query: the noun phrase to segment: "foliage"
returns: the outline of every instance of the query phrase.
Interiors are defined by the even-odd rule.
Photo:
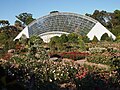
[[[91,55],[87,57],[87,61],[90,62],[99,64],[112,65],[112,60],[111,59],[112,57],[99,54],[96,55],[96,54],[92,55]]]
[[[72,33],[68,34],[68,42],[73,43],[78,43],[78,39],[79,35],[75,33]]]
[[[78,90],[106,90],[104,89],[108,90],[112,90],[110,89],[116,90],[120,88],[119,85],[118,79],[119,80],[115,75],[113,71],[113,73],[109,72],[99,72],[101,73],[92,71],[93,72],[89,72],[91,73],[87,74],[85,78],[79,79],[76,81],[78,85],[77,84]]]
[[[17,16],[16,17],[17,19],[21,21],[24,25],[28,25],[29,24],[34,20],[35,20],[32,16],[32,14],[28,13],[22,13]]]
[[[85,46],[84,41],[83,41],[81,36],[75,33],[73,33],[66,35],[64,34],[59,37],[60,36],[55,36],[51,38],[49,44],[51,51],[59,51],[57,52],[62,51],[71,51],[76,50],[85,51],[86,50]]]
[[[63,45],[64,40],[62,38],[64,37],[62,36],[63,37],[55,36],[51,38],[49,44],[50,47],[53,51],[58,50],[58,51],[63,50],[64,46]]]
[[[101,38],[101,40],[107,40],[107,38],[109,38],[108,34],[106,33],[104,33]]]
[[[113,41],[112,36],[108,36],[108,34],[106,33],[104,33],[101,38],[102,41]]]
[[[61,43],[64,43],[68,42],[68,36],[67,38],[66,34],[62,34],[60,38]]]
[[[89,48],[90,53],[103,53],[108,50],[105,48],[95,47],[93,48]]]
[[[7,53],[8,57],[7,60],[0,59],[0,66],[3,73],[5,74],[0,77],[0,84],[2,84],[2,86],[0,86],[0,90],[2,88],[7,89],[13,86],[14,86],[14,88],[18,87],[23,88],[22,90],[26,89],[30,90],[38,90],[40,89],[47,90],[48,88],[52,90],[59,90],[62,84],[66,84],[70,83],[75,86],[75,88],[79,90],[82,89],[91,89],[93,90],[97,88],[102,89],[108,89],[113,88],[113,90],[117,88],[119,88],[120,83],[119,82],[119,76],[116,72],[119,72],[119,58],[116,58],[112,56],[112,54],[117,53],[119,53],[119,51],[115,51],[110,49],[98,48],[102,52],[97,52],[89,54],[85,52],[76,52],[78,51],[72,52],[67,52],[59,53],[64,57],[71,58],[75,60],[82,59],[84,59],[87,55],[87,60],[90,62],[105,64],[110,66],[114,64],[115,70],[114,68],[115,72],[105,72],[106,71],[102,70],[97,69],[93,66],[91,70],[90,68],[83,66],[81,66],[74,61],[72,60],[68,62],[67,60],[60,60],[59,62],[50,60],[48,53],[43,47],[42,44],[40,37],[39,37],[34,36],[29,39],[25,38],[20,39],[16,44],[19,48],[18,51],[16,48],[15,53],[13,53],[11,57]],[[56,40],[56,38],[61,39],[60,38],[62,37],[55,37],[53,40],[56,44],[52,44],[55,45],[60,42],[61,41]],[[80,36],[78,39],[78,45],[79,43],[79,39],[81,43],[82,38]],[[106,45],[103,47],[109,47],[105,44],[102,45]],[[66,85],[66,88],[69,88],[69,84],[68,86]],[[25,52],[24,49],[28,49]],[[108,51],[110,53],[105,53]],[[6,81],[9,80],[9,82]],[[11,82],[15,81],[14,82],[14,83]],[[5,78],[4,80],[2,79]],[[10,82],[11,84],[8,83]]]
[[[96,36],[94,36],[92,42],[96,42],[95,43],[99,41]]]
[[[120,10],[116,10],[113,12],[109,12],[102,10],[103,11],[95,10],[93,14],[86,14],[86,15],[91,17],[97,20],[110,30],[115,36],[118,36],[120,34],[119,30],[120,32],[119,28],[120,29],[119,25],[120,27]]]
[[[26,58],[26,55],[22,55],[20,56],[19,54],[19,57],[15,57],[15,56],[11,58],[12,59],[8,61],[10,62],[3,60],[5,61],[2,61],[1,65],[4,69],[6,74],[9,74],[10,77],[14,77],[14,80],[16,80],[16,82],[20,85],[30,89],[30,88],[35,89],[47,88],[47,83],[53,83],[52,85],[56,84],[58,85],[62,83],[70,82],[74,83],[75,82],[71,79],[75,78],[75,76],[78,72],[80,76],[81,74],[82,76],[82,72],[85,70],[85,71],[87,75],[87,71],[85,69],[80,69],[82,68],[80,66],[75,64],[72,62],[56,62],[48,60],[42,61],[44,60],[35,60]],[[3,87],[5,88],[4,85]]]
[[[118,25],[114,27],[111,31],[117,38],[120,34],[120,25]]]
[[[120,42],[120,35],[116,37],[116,41],[119,42]]]
[[[89,53],[83,52],[64,52],[60,54],[62,58],[68,58],[74,60],[86,59],[84,58],[89,55]]]
[[[21,31],[22,29],[23,31],[24,26],[22,24],[19,20],[16,20],[14,25],[15,25],[16,28]]]
[[[50,41],[55,41],[53,42],[59,43],[60,41],[60,37],[59,36],[55,36],[51,38]]]
[[[89,36],[83,36],[82,39],[85,43],[89,43],[90,41],[91,40],[87,37]]]
[[[113,60],[112,65],[115,69],[115,71],[117,71],[118,78],[120,78],[120,54],[118,57],[117,55],[113,57],[112,60],[112,62]]]
[[[120,10],[116,10],[114,11],[115,19],[119,20],[117,21],[120,22]],[[119,24],[120,24],[120,23],[119,23]]]
[[[5,32],[1,32],[3,33],[0,33],[0,42],[1,46],[3,44],[5,44],[6,40],[9,38],[7,34]]]
[[[41,38],[39,37],[41,36],[31,36],[29,39],[29,43],[32,44],[42,44],[43,43],[43,39]]]
[[[82,37],[80,37],[78,38],[79,50],[81,51],[85,51],[86,49],[84,41],[83,42]]]
[[[8,25],[10,26],[5,26],[0,28],[0,46],[2,49],[0,52],[0,57],[4,55],[9,49],[11,49],[15,48],[15,42],[13,40],[15,37],[19,32],[18,32],[16,27],[12,26]]]
[[[4,27],[5,26],[11,25],[10,24],[8,20],[0,20],[0,25]]]
[[[11,46],[13,41],[13,40],[15,37],[19,32],[18,32],[16,27],[12,26],[4,26],[6,27],[1,27],[0,30],[1,28],[0,38],[1,40],[0,41],[1,47],[3,45],[4,47],[6,43],[10,46],[8,47],[13,47]]]

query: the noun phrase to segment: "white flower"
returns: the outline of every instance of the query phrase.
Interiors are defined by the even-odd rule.
[[[53,74],[55,71],[56,70],[53,70]]]
[[[49,79],[50,82],[52,82],[52,79]]]
[[[53,78],[56,80],[58,78]]]
[[[56,74],[59,75],[59,73]]]

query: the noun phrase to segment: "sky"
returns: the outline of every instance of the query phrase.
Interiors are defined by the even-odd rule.
[[[112,12],[117,9],[120,10],[120,0],[0,0],[0,20],[7,20],[11,23],[9,24],[14,24],[15,20],[17,20],[15,16],[19,15],[21,13],[25,13],[25,12],[33,14],[33,17],[37,19],[37,18],[50,14],[48,13],[52,11],[69,12],[76,13],[84,15],[86,13],[92,14],[94,11],[95,10],[101,10],[99,11],[104,10],[110,12]]]

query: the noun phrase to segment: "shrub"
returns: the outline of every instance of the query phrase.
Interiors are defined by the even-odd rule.
[[[89,53],[83,52],[63,52],[62,54],[61,52],[61,55],[63,58],[67,58],[75,60],[85,59],[85,57],[89,55]]]
[[[90,55],[87,57],[87,61],[90,62],[100,64],[112,65],[111,57],[112,58],[111,56],[107,56],[99,54],[93,54],[95,55]]]
[[[95,47],[93,48],[89,48],[89,51],[92,53],[102,53],[108,50],[105,48]]]
[[[45,61],[39,60],[32,60],[34,59],[30,60],[25,57],[27,56],[23,56],[23,55],[20,57],[15,57],[10,60],[8,61],[10,62],[3,60],[5,61],[1,60],[0,66],[4,68],[6,74],[10,76],[10,77],[14,77],[16,81],[19,85],[24,86],[24,88],[28,88],[28,89],[32,88],[33,90],[33,88],[38,90],[39,89],[46,87],[48,87],[49,82],[50,83],[54,83],[51,85],[55,85],[65,83],[71,82],[73,80],[72,84],[73,82],[74,84],[74,80],[73,79],[77,76],[75,75],[79,73],[79,77],[80,76],[84,75],[81,73],[86,72],[87,75],[87,73],[86,69],[81,68],[80,66],[75,64],[71,61],[72,62],[56,62],[48,60],[43,60]]]

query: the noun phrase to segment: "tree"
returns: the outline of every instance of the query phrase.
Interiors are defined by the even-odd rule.
[[[0,46],[3,46],[1,45],[6,43],[6,39],[7,41],[9,39],[8,35],[4,32],[1,32],[0,35]]]
[[[68,42],[73,43],[78,43],[78,37],[79,35],[75,33],[72,33],[68,34]]]
[[[51,11],[50,14],[55,13],[59,13],[59,11]]]
[[[93,42],[98,42],[99,41],[95,35],[92,41]]]
[[[85,15],[91,17],[91,14],[86,13]]]
[[[19,33],[17,28],[14,26],[8,25],[10,26],[5,26],[0,28],[0,31],[5,33],[10,37],[8,38],[13,38]]]
[[[50,41],[54,41],[55,43],[59,43],[60,41],[60,37],[59,36],[55,36],[51,38]]]
[[[68,42],[67,41],[67,37],[64,33],[61,37],[57,36],[52,37],[50,40],[49,45],[52,50],[58,50],[60,51],[64,49],[65,45],[64,47],[64,43]],[[55,49],[53,49],[53,48],[54,48]]]
[[[55,51],[56,47],[55,45],[55,41],[50,41],[49,44],[50,49],[53,51]]]
[[[35,20],[32,16],[32,14],[28,13],[22,13],[17,16],[16,17],[17,19],[21,21],[24,25],[28,25],[29,24],[34,20]]]
[[[82,39],[85,43],[89,43],[90,41],[91,40],[87,37],[89,36],[83,36]]]
[[[16,20],[14,26],[15,24],[15,27],[19,30],[23,30],[24,27],[23,27],[22,23],[18,20]]]
[[[104,33],[101,38],[101,40],[107,40],[109,37],[107,33]]]
[[[120,10],[115,10],[114,13],[115,17],[118,21],[120,24]]]
[[[104,26],[106,26],[106,27],[110,27],[111,29],[113,26],[112,26],[112,23],[111,20],[112,20],[112,13],[110,13],[103,10],[102,11],[99,11],[99,10],[95,10],[94,13],[92,15],[89,15],[91,17],[99,21],[100,23],[103,24]],[[87,15],[88,15],[88,14]]]
[[[78,38],[79,46],[80,50],[84,51],[85,50],[86,50],[84,41],[83,41],[81,37]]]
[[[61,45],[62,44],[59,36],[55,36],[50,39],[50,43],[53,49],[54,48],[58,50]],[[54,44],[54,45],[53,44]],[[53,45],[53,46],[52,45]]]
[[[116,41],[119,42],[120,42],[120,35],[116,37]]]
[[[29,43],[32,44],[38,44],[36,45],[41,44],[43,43],[43,39],[41,38],[39,37],[41,36],[31,36],[29,39]]]
[[[67,38],[66,34],[62,34],[60,38],[61,43],[64,43],[68,42],[68,36]]]

